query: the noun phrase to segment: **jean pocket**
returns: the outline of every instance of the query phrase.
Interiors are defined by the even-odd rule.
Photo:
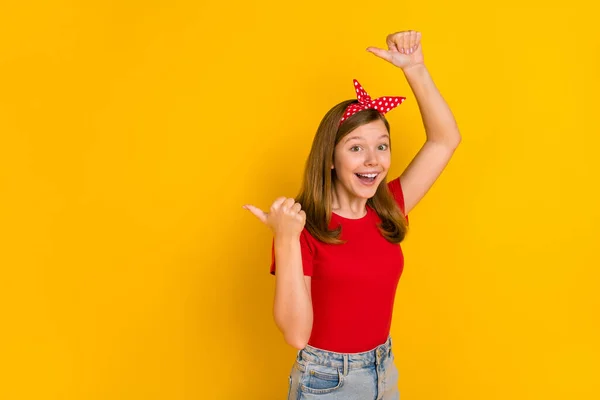
[[[300,390],[305,393],[316,394],[326,394],[331,393],[341,388],[344,382],[344,376],[339,370],[333,369],[329,369],[328,371],[324,371],[314,368],[307,368],[301,383],[300,386]]]

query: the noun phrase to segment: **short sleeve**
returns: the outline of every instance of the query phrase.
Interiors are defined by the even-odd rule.
[[[408,225],[408,215],[406,214],[403,191],[400,180],[400,176],[387,183],[388,187],[393,196],[405,217]]]
[[[304,229],[300,236],[300,245],[302,260],[303,271],[305,276],[313,276],[313,253],[311,242],[312,236]],[[272,260],[270,270],[271,275],[275,275],[276,265],[275,255],[274,248],[274,238],[272,241]]]

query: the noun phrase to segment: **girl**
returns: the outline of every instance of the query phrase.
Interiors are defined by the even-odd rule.
[[[297,198],[277,198],[267,213],[251,205],[243,206],[274,231],[271,274],[277,269],[274,305],[274,318],[287,343],[299,350],[290,374],[288,399],[357,400],[399,399],[398,372],[395,366],[390,329],[396,288],[403,269],[404,260],[400,244],[407,232],[408,214],[431,187],[448,163],[462,138],[452,113],[435,86],[424,63],[420,31],[402,31],[387,36],[388,51],[370,46],[367,50],[402,70],[417,100],[428,139],[403,173],[386,184],[386,178],[391,162],[390,128],[384,114],[402,103],[403,97],[380,97],[373,100],[355,79],[354,84],[357,100],[343,101],[330,110],[320,123],[306,165],[302,187]]]

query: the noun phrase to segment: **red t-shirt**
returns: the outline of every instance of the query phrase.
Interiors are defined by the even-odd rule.
[[[327,244],[316,240],[305,227],[300,236],[302,260],[304,275],[311,276],[311,291],[313,307],[313,326],[308,344],[321,349],[342,353],[355,353],[373,349],[387,340],[390,330],[396,288],[403,270],[404,260],[401,246],[387,241],[378,230],[377,224],[381,222],[377,213],[367,205],[367,214],[359,219],[349,219],[333,213],[329,228],[334,230],[340,223],[342,227],[340,238],[348,242],[340,245]],[[389,188],[401,209],[404,213],[404,200],[399,177],[387,183]],[[274,245],[272,255],[271,274],[275,273]]]

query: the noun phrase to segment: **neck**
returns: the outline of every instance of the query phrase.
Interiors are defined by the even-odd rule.
[[[367,199],[354,196],[346,190],[344,186],[338,180],[334,180],[332,187],[332,211],[345,217],[352,218],[358,218],[364,216],[366,212]]]

